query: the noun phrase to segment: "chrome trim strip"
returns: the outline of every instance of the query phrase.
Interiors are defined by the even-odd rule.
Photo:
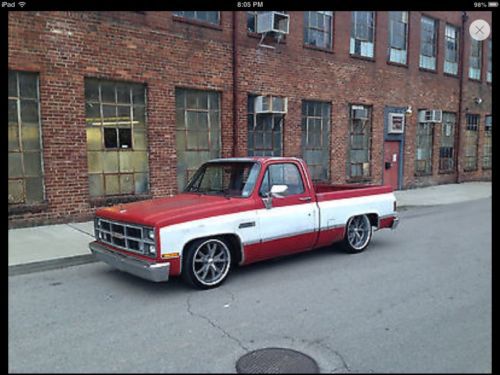
[[[169,278],[170,262],[160,263],[152,263],[112,251],[95,241],[89,244],[90,251],[95,255],[97,259],[102,261],[115,268],[153,282],[161,282],[168,281]]]

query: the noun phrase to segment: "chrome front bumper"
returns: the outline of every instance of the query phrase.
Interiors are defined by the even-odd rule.
[[[170,263],[151,263],[116,252],[111,251],[96,241],[89,243],[89,247],[92,253],[100,260],[117,269],[154,282],[161,282],[168,281],[169,275]]]

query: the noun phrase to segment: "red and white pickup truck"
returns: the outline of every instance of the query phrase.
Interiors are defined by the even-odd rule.
[[[210,288],[218,286],[226,279],[231,268],[236,265],[244,265],[271,258],[314,249],[340,242],[346,251],[353,253],[361,252],[368,246],[374,229],[396,228],[398,221],[395,197],[390,186],[350,185],[314,185],[305,163],[302,159],[287,157],[243,157],[212,160],[202,165],[192,178],[182,193],[175,196],[131,203],[100,209],[96,212],[95,225],[96,240],[88,245],[97,258],[118,269],[152,281],[167,281],[169,277],[181,275],[188,283],[198,288]]]

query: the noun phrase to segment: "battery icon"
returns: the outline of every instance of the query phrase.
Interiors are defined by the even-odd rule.
[[[497,7],[499,6],[499,2],[488,2],[488,7]]]

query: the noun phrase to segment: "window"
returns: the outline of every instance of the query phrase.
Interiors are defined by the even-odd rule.
[[[490,169],[492,166],[492,116],[488,114],[485,118],[485,128],[483,148],[483,169]]]
[[[371,107],[360,105],[350,105],[349,110],[350,116],[349,143],[349,147],[347,171],[347,176],[352,179],[358,179],[369,178],[371,173],[370,169],[371,155]]]
[[[255,113],[255,95],[248,95],[248,156],[282,156],[282,131],[284,119],[284,114],[280,113]]]
[[[30,204],[39,203],[44,200],[44,188],[41,145],[41,131],[39,113],[39,87],[38,74],[31,73],[8,71],[8,78],[8,204]]]
[[[203,22],[214,24],[220,24],[220,13],[217,11],[174,11],[173,14],[180,17],[191,19]]]
[[[177,161],[177,182],[179,191],[183,189],[186,184],[199,167],[203,163],[211,159],[220,157],[221,132],[220,95],[218,92],[184,89],[179,89],[176,89],[176,139]]]
[[[316,181],[329,181],[330,153],[330,128],[331,104],[322,102],[312,101],[302,101],[302,140],[301,144],[302,148],[302,156],[307,164],[313,180]]]
[[[352,23],[350,43],[350,54],[360,56],[368,57],[372,58],[374,55],[374,32],[375,28],[374,19],[374,12],[364,11],[352,12]]]
[[[492,82],[492,41],[490,38],[488,41],[488,61],[487,72],[487,76],[486,78],[487,82]]]
[[[422,68],[432,70],[436,70],[436,60],[437,40],[437,36],[438,22],[433,19],[428,17],[422,16],[421,21],[421,41],[420,52],[419,67]]]
[[[482,42],[471,38],[471,44],[469,64],[469,78],[471,79],[480,80],[481,78],[482,46]]]
[[[429,122],[419,122],[417,126],[416,143],[416,156],[415,175],[428,175],[432,173],[432,158],[433,136],[433,123]]]
[[[439,155],[439,168],[440,172],[452,172],[454,167],[454,156],[455,134],[456,115],[454,113],[444,112],[443,115],[443,120],[441,128],[441,141]]]
[[[287,190],[280,195],[287,196],[299,194],[303,194],[305,190],[303,184],[301,175],[296,165],[289,163],[284,163],[282,164],[273,164],[268,167],[262,181],[261,187],[259,191],[260,195],[263,196],[269,192],[273,185],[287,185]]]
[[[445,28],[445,43],[444,66],[444,72],[449,74],[456,75],[458,74],[458,59],[459,37],[459,30],[457,27],[447,24]]]
[[[408,12],[404,11],[398,11],[396,12],[389,12],[389,61],[401,64],[407,64],[407,53],[408,31]]]
[[[87,150],[89,185],[89,193],[91,197],[118,195],[144,194],[149,191],[149,181],[146,124],[146,89],[144,85],[140,84],[110,81],[87,78],[85,82],[86,116]]]
[[[260,164],[252,162],[214,162],[203,165],[186,187],[185,192],[193,192],[212,195],[220,195],[238,197],[248,197],[252,192],[260,171]]]
[[[479,115],[467,114],[466,117],[465,145],[464,156],[464,170],[469,171],[476,170],[477,168],[478,129],[479,127]]]
[[[304,44],[327,49],[332,49],[332,29],[333,11],[306,11],[304,14]]]

